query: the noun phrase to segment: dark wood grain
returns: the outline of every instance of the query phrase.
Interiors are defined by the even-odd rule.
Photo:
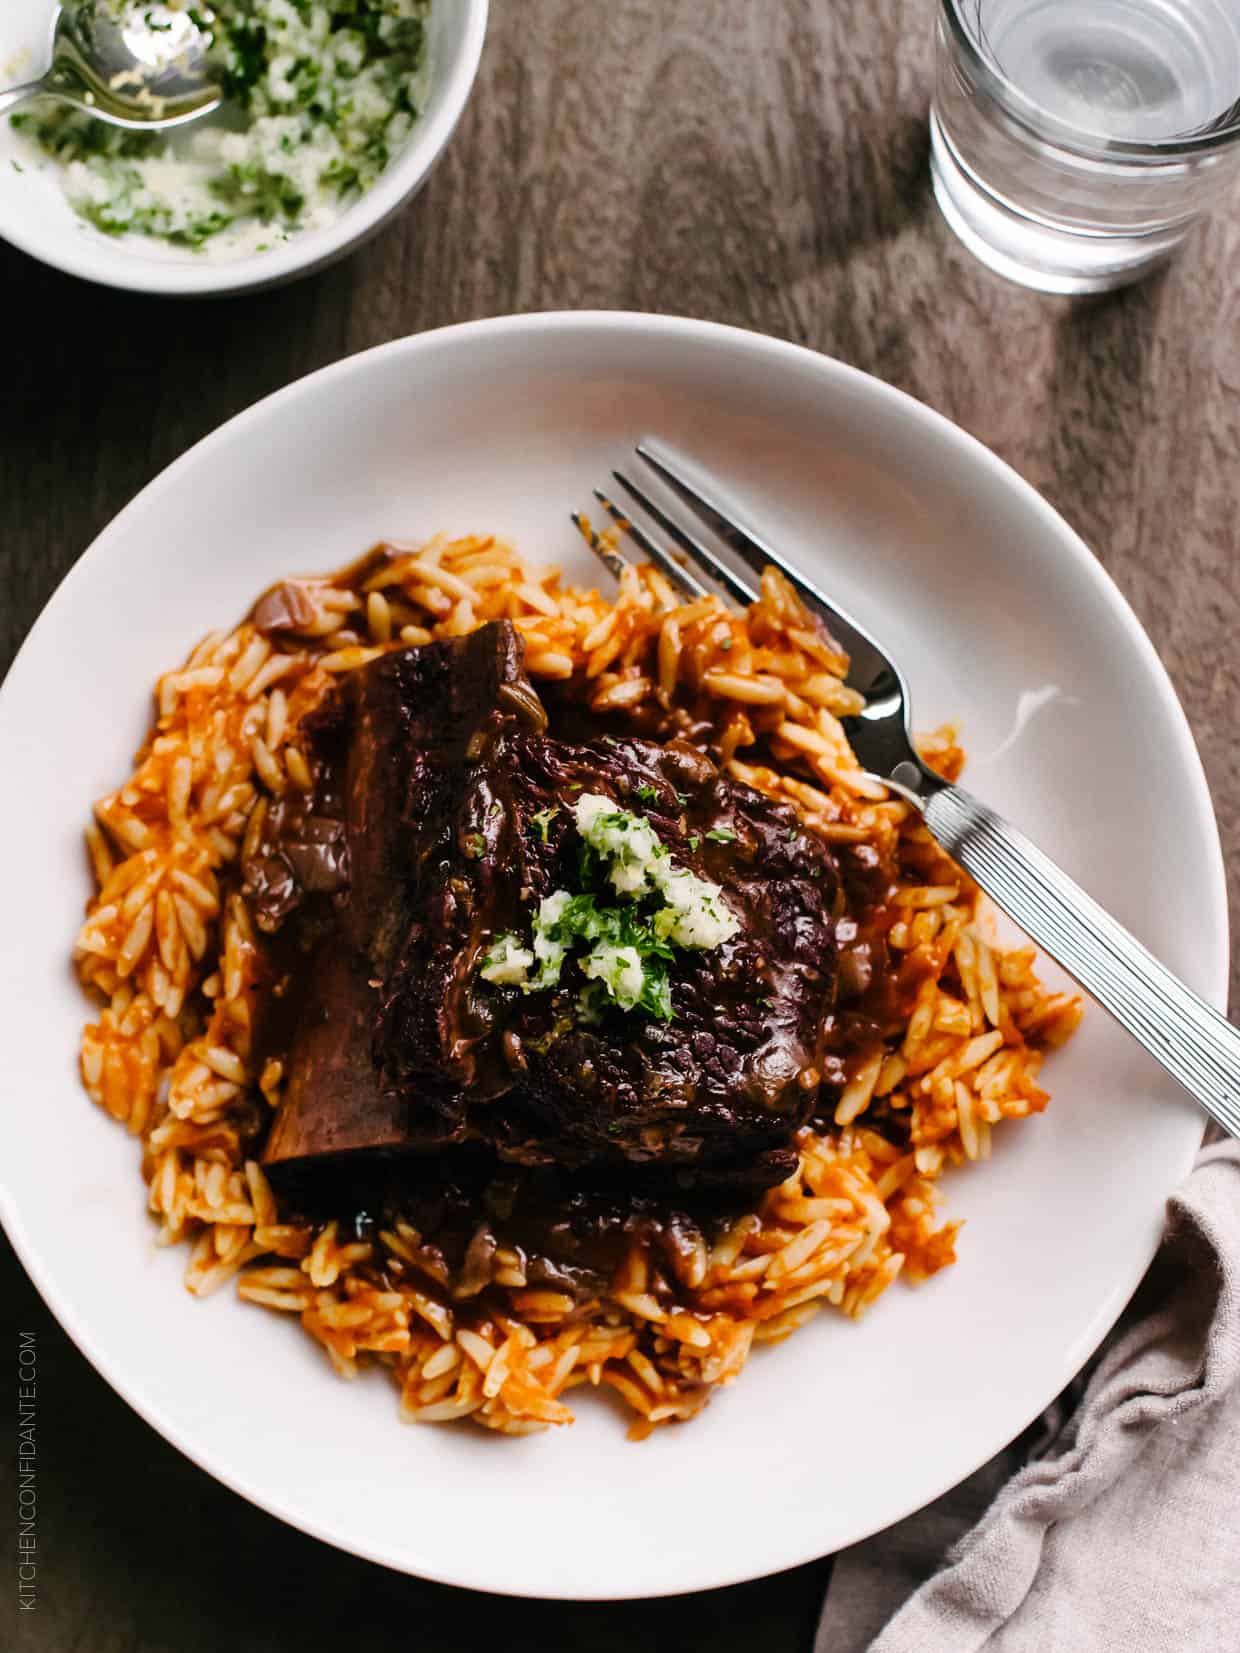
[[[426,191],[393,228],[344,266],[280,292],[234,301],[169,304],[88,288],[0,247],[0,313],[5,317],[0,422],[0,661],[6,664],[56,583],[111,515],[185,447],[259,396],[338,357],[422,328],[519,309],[638,307],[727,320],[805,343],[875,373],[939,408],[989,444],[1048,496],[1097,551],[1149,630],[1182,695],[1210,777],[1233,882],[1240,876],[1240,702],[1234,469],[1240,449],[1240,209],[1216,215],[1166,277],[1109,299],[1072,303],[1029,294],[988,275],[951,240],[928,198],[926,124],[932,7],[924,0],[497,0],[481,80],[454,143]],[[66,1342],[7,1251],[0,1266],[9,1352],[20,1326],[40,1335],[43,1551],[39,1613],[17,1616],[10,1582],[0,1583],[0,1644],[65,1653],[426,1647],[739,1649],[805,1648],[825,1573],[821,1566],[711,1596],[607,1608],[504,1603],[394,1576],[299,1537],[204,1478],[127,1411]]]

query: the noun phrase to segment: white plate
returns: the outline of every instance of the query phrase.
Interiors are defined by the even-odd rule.
[[[179,1286],[185,1255],[153,1247],[133,1141],[85,1100],[74,1055],[84,1011],[67,959],[88,887],[78,834],[92,798],[119,783],[150,713],[150,685],[205,629],[237,619],[262,585],[284,572],[332,568],[380,537],[496,530],[594,580],[567,519],[645,430],[657,432],[727,477],[754,517],[906,662],[921,723],[962,719],[975,789],[1014,817],[1194,987],[1222,1003],[1228,949],[1221,858],[1205,782],[1183,716],[1151,645],[1096,561],[1053,511],[997,459],[934,413],[863,374],[799,348],[704,323],[611,314],[508,318],[423,335],[338,364],[268,399],[199,445],[147,489],[79,562],[33,631],[0,698],[0,767],[9,801],[0,830],[7,889],[1,986],[7,1101],[0,1127],[4,1225],[50,1307],[106,1379],[159,1431],[218,1479],[306,1532],[401,1570],[492,1591],[571,1598],[646,1596],[721,1585],[770,1572],[852,1543],[930,1500],[1011,1439],[1078,1369],[1117,1316],[1152,1255],[1168,1193],[1188,1169],[1202,1124],[1187,1099],[1098,1012],[1046,1072],[1055,1100],[1044,1118],[1000,1131],[992,1164],[947,1178],[951,1210],[967,1219],[959,1265],[922,1289],[893,1288],[860,1326],[824,1315],[782,1347],[761,1353],[700,1420],[633,1446],[610,1406],[585,1398],[573,1428],[513,1442],[466,1430],[402,1426],[385,1376],[343,1385],[295,1324],[221,1296],[196,1303]]]

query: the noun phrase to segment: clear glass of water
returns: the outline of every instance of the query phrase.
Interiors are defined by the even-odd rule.
[[[975,255],[1002,274],[1030,286],[1058,293],[1100,292],[1134,281],[1172,256],[1196,220],[1240,177],[1240,0],[940,0],[935,98],[931,118],[933,184],[938,203],[953,230]]]

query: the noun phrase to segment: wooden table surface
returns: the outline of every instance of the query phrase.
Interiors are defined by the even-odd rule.
[[[62,277],[0,245],[0,299],[6,322],[0,410],[0,656],[6,665],[59,579],[112,515],[186,447],[262,395],[341,356],[438,324],[521,310],[591,307],[655,310],[729,321],[813,346],[899,385],[974,432],[1045,493],[1093,547],[1143,619],[1183,698],[1209,774],[1233,880],[1240,874],[1240,703],[1234,474],[1240,440],[1240,202],[1196,232],[1178,267],[1114,298],[1069,302],[1027,293],[988,274],[954,243],[931,202],[926,165],[932,0],[496,0],[481,77],[458,134],[423,196],[378,240],[342,266],[277,293],[184,305],[113,293]],[[203,1476],[126,1409],[64,1338],[7,1249],[0,1264],[10,1357],[21,1328],[39,1333],[42,1555],[38,1612],[17,1615],[13,1585],[0,1587],[0,1645],[68,1653],[385,1649],[699,1649],[806,1649],[828,1564],[710,1595],[610,1607],[508,1602],[397,1577],[284,1528]]]

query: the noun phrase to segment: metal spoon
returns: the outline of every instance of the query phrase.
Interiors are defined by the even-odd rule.
[[[0,114],[28,99],[41,95],[59,100],[107,124],[135,131],[167,130],[200,118],[218,107],[224,95],[208,61],[212,33],[188,9],[154,0],[74,0],[60,7],[54,24],[50,67],[40,79],[0,92]]]

